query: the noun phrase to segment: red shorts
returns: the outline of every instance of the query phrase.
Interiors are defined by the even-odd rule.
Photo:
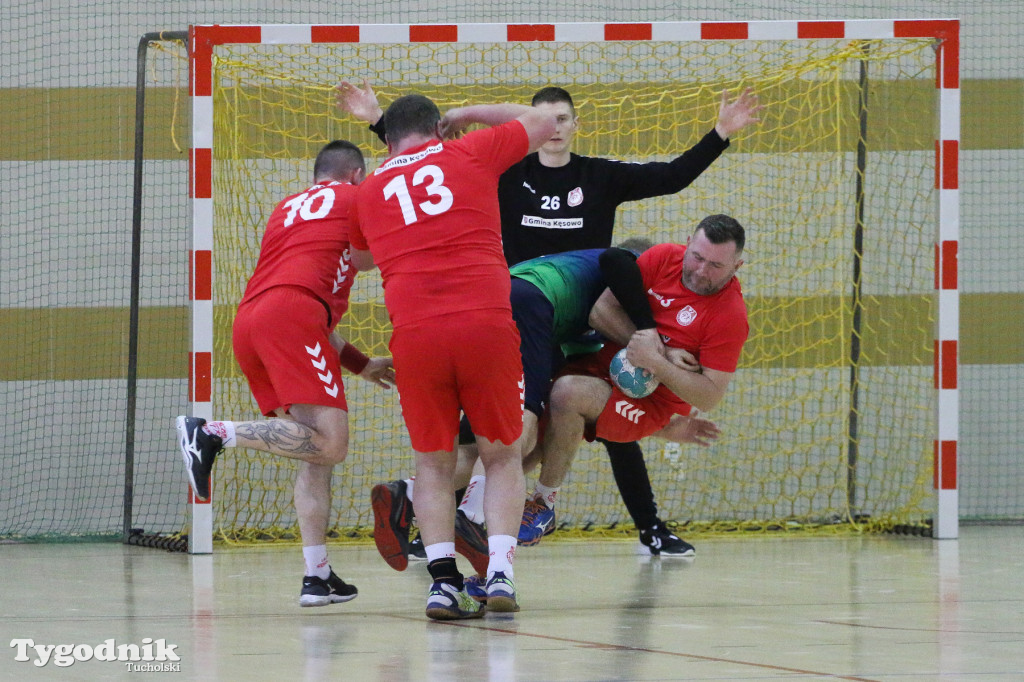
[[[518,332],[509,312],[502,311],[475,311],[394,329],[390,342],[401,406],[413,449],[419,452],[452,451],[459,430],[460,410],[465,412],[477,436],[507,444],[513,443],[521,435],[523,410],[523,375]]]
[[[281,286],[267,290],[239,308],[233,326],[232,340],[235,357],[247,380],[251,391],[262,413],[270,417],[277,408],[289,409],[294,404],[322,405],[347,410],[338,352],[329,343],[328,312],[320,300],[302,288]]]
[[[689,415],[692,406],[676,397],[666,386],[659,386],[651,395],[640,399],[627,397],[611,382],[609,369],[612,358],[621,347],[613,344],[606,344],[602,350],[573,360],[564,367],[560,374],[595,376],[604,380],[612,388],[612,393],[595,423],[587,423],[585,427],[585,437],[589,441],[599,438],[615,442],[631,442],[650,435],[667,425],[674,414]]]

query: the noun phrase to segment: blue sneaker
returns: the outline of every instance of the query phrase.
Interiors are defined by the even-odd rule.
[[[430,618],[437,620],[451,620],[477,618],[482,617],[485,612],[485,606],[472,599],[465,590],[458,590],[455,586],[445,582],[433,582],[427,597],[426,615]]]
[[[466,593],[475,600],[482,603],[486,603],[488,596],[484,579],[476,575],[472,575],[464,578],[464,582]]]
[[[549,508],[539,499],[528,499],[525,504],[523,515],[518,535],[518,544],[524,546],[530,546],[538,544],[544,536],[555,531],[555,512]]]
[[[505,576],[504,572],[497,571],[487,580],[486,589],[487,606],[490,612],[515,612],[519,611],[514,583],[511,579]]]

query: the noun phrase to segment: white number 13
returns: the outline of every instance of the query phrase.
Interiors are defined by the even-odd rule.
[[[444,178],[443,170],[434,165],[427,165],[417,169],[412,178],[412,186],[422,185],[428,178],[430,181],[425,188],[428,196],[437,198],[433,201],[425,201],[418,204],[418,209],[431,216],[440,214],[450,209],[453,203],[453,196],[450,190],[443,184]],[[393,197],[398,198],[405,224],[409,225],[417,221],[417,214],[408,189],[404,175],[399,175],[386,184],[383,190],[385,201]]]

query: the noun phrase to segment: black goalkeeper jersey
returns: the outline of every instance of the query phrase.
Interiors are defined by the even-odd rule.
[[[531,154],[501,175],[499,183],[499,196],[504,254],[509,265],[540,256],[571,250],[605,248],[611,245],[616,208],[624,202],[676,193],[689,185],[720,156],[729,145],[713,129],[690,149],[670,162],[632,163],[572,154],[567,166],[552,168],[542,166],[537,153]]]

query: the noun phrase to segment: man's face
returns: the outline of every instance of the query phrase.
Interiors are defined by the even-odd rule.
[[[548,153],[561,153],[570,149],[578,126],[578,117],[574,115],[571,107],[567,102],[562,101],[558,102],[540,102],[534,107],[556,116],[556,130],[551,137],[541,148]]]
[[[699,230],[687,241],[687,249],[684,255],[681,281],[690,290],[700,295],[710,295],[718,292],[727,284],[742,264],[741,254],[737,253],[735,242],[730,241],[720,244],[715,244],[708,240],[703,230]]]

